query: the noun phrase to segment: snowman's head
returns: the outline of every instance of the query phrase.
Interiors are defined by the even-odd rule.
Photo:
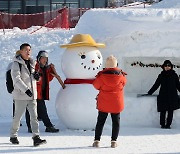
[[[102,70],[102,56],[98,48],[105,47],[105,44],[100,43],[96,43],[96,41],[88,34],[75,34],[69,43],[64,45],[61,45],[62,48],[67,48],[62,57],[62,68],[64,73],[67,78],[76,79],[89,79],[94,78],[99,71]]]
[[[89,79],[94,78],[99,71],[102,70],[102,63],[103,61],[102,56],[98,48],[94,47],[84,46],[79,47],[67,48],[62,57],[62,69],[64,73],[67,78],[77,79]]]

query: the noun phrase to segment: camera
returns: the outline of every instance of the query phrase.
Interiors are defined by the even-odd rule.
[[[37,80],[38,81],[40,77],[40,73],[38,72],[34,72],[33,77],[34,75],[35,80]]]

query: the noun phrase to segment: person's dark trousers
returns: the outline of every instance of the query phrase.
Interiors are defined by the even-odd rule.
[[[168,111],[167,121],[166,126],[170,126],[172,124],[173,116],[173,110],[169,110],[171,111]]]
[[[120,126],[120,113],[116,113],[116,114],[111,113],[112,123],[112,133],[111,140],[116,141],[119,134]]]
[[[53,125],[50,120],[48,115],[46,105],[44,100],[37,100],[37,108],[38,118],[42,119],[43,122],[46,127],[52,127]],[[26,112],[26,122],[29,129],[30,127],[29,128],[30,125],[30,119],[29,112]]]
[[[37,100],[37,106],[38,118],[42,119],[43,122],[46,127],[52,127],[53,125],[50,120],[48,115],[46,105],[44,100]]]
[[[169,111],[164,111],[160,112],[160,125],[163,126],[170,126],[172,124],[173,114],[173,110],[171,110]],[[166,117],[166,112],[167,112],[167,120]]]
[[[95,130],[95,140],[99,140],[99,142],[102,134],[102,132],[103,128],[108,115],[108,113],[103,112],[99,111],[98,114],[97,122]],[[112,125],[112,133],[111,140],[112,140],[116,141],[119,133],[120,123],[120,113],[114,114],[115,113],[111,113]]]

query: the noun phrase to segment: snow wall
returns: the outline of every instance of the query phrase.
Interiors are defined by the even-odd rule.
[[[118,59],[119,66],[126,72],[128,73],[127,78],[128,82],[125,88],[125,109],[121,115],[121,125],[128,126],[146,126],[159,127],[159,113],[157,112],[156,97],[146,97],[138,98],[135,96],[139,93],[146,93],[154,83],[158,75],[163,70],[159,67],[149,67],[131,66],[132,63],[139,61],[145,64],[162,64],[164,60],[169,59],[176,65],[180,65],[180,28],[179,30],[180,22],[180,9],[103,9],[105,10],[96,9],[90,10],[85,13],[80,20],[75,30],[75,33],[89,33],[99,42],[104,42],[106,45],[106,49],[100,49],[105,60],[110,54],[115,55]],[[176,110],[173,123],[174,127],[180,127],[180,110]],[[176,72],[180,75],[180,69],[176,67]],[[89,19],[92,24],[87,25],[86,23],[89,23]],[[156,94],[159,93],[157,89]]]

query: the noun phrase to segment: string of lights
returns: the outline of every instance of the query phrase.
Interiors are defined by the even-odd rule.
[[[131,66],[135,67],[133,66],[147,67],[159,67],[163,66],[157,63],[155,63],[145,64],[140,61],[136,61],[136,62],[131,63]],[[173,65],[173,68],[180,68],[180,65]]]

